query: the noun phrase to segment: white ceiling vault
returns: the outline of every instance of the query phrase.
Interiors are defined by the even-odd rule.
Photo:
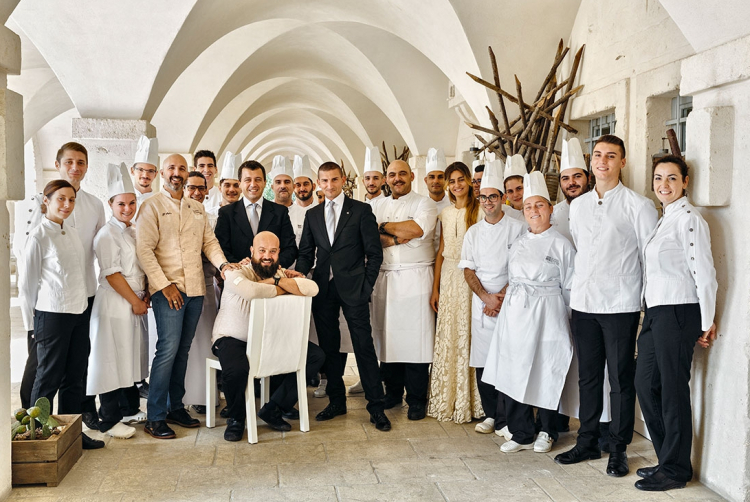
[[[454,156],[460,118],[447,105],[449,83],[453,83],[479,121],[487,121],[484,107],[496,105],[484,89],[466,77],[466,71],[492,79],[486,46],[492,45],[499,60],[501,81],[511,89],[514,73],[534,87],[548,71],[558,39],[568,37],[581,0],[369,0],[361,3],[348,0],[162,0],[155,2],[148,0],[20,0],[6,25],[22,37],[23,74],[9,78],[8,86],[24,96],[25,136],[27,141],[58,117],[72,112],[81,117],[148,120],[156,127],[162,153],[213,149],[219,156],[228,149],[267,164],[274,155],[308,154],[316,164],[331,159],[359,168],[367,145],[408,145],[414,155],[424,155],[429,147],[442,147],[448,156]]]

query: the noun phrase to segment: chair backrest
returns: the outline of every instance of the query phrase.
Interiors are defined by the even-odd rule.
[[[250,377],[257,378],[294,372],[305,367],[306,362],[312,297],[283,295],[268,299],[256,299],[251,302],[250,316],[248,332],[247,354],[250,366]]]

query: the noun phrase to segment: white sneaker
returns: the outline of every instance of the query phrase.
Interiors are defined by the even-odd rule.
[[[475,431],[482,434],[490,434],[494,432],[494,428],[495,420],[492,418],[486,418],[483,422],[479,423],[475,427]]]
[[[553,441],[547,433],[543,431],[539,433],[537,438],[534,444],[534,451],[540,453],[545,453],[551,451]]]
[[[529,450],[534,448],[534,444],[519,444],[512,440],[509,440],[501,446],[501,451],[505,453],[512,453],[517,452],[523,450]]]
[[[356,383],[348,387],[348,390],[347,388],[349,394],[356,394],[363,393],[364,391],[363,387],[360,379]]]
[[[120,422],[116,424],[105,433],[110,436],[115,438],[124,439],[128,439],[132,437],[135,433],[136,429]]]
[[[497,430],[495,430],[495,434],[500,437],[502,437],[507,441],[511,441],[512,437],[512,435],[509,430],[507,425],[502,428],[503,429]]]
[[[132,424],[137,424],[146,422],[147,416],[145,412],[140,411],[134,415],[123,417],[121,423],[129,425]]]
[[[313,393],[314,397],[318,398],[322,398],[326,397],[326,393],[327,379],[321,379],[318,387]]]

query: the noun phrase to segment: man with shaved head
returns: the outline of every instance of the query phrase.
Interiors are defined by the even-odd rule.
[[[246,355],[247,343],[247,329],[250,317],[251,300],[258,298],[271,298],[284,294],[304,296],[315,296],[319,290],[315,282],[304,277],[300,274],[282,269],[279,262],[280,243],[275,234],[263,230],[254,237],[251,253],[250,264],[227,273],[220,309],[213,328],[213,353],[218,357],[222,367],[222,388],[227,401],[227,427],[223,437],[228,441],[240,441],[244,433],[246,416],[245,391],[249,376],[249,363]],[[282,413],[291,413],[297,400],[296,373],[274,376],[276,389],[268,401],[258,412],[258,416],[274,430],[288,431],[292,428],[282,417]],[[306,373],[308,380],[316,375],[325,361],[325,354],[318,346],[308,342]]]
[[[393,194],[371,204],[378,223],[383,251],[383,261],[372,296],[372,313],[373,336],[378,357],[381,362],[381,375],[386,387],[385,409],[401,406],[405,389],[409,420],[420,420],[425,417],[429,379],[429,365],[432,361],[435,326],[435,317],[430,308],[429,303],[434,275],[433,266],[436,256],[433,241],[437,215],[437,206],[433,200],[411,190],[414,175],[406,162],[397,159],[387,167],[386,180]]]
[[[183,189],[188,177],[187,161],[180,155],[174,154],[165,159],[160,171],[164,190],[147,199],[140,208],[137,229],[136,250],[141,265],[148,278],[149,289],[157,328],[156,353],[152,363],[145,432],[158,439],[171,439],[177,437],[167,422],[190,428],[198,427],[201,423],[189,415],[182,402],[185,391],[184,384],[189,351],[202,310],[203,299],[206,291],[201,257],[203,253],[212,264],[223,272],[237,267],[228,263],[212,230],[202,204],[184,195]]]

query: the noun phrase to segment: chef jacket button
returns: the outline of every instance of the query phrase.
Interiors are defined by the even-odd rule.
[[[29,235],[29,232],[26,232],[26,235]]]
[[[64,235],[65,235],[65,231],[61,231],[61,234]]]
[[[692,211],[688,210],[687,213],[690,213]]]
[[[693,270],[693,274],[696,274],[695,270],[694,272]]]
[[[692,232],[693,230],[693,228],[690,228],[689,231]]]
[[[29,212],[32,212],[32,209],[29,209]]]
[[[694,246],[694,244],[692,243],[690,243],[690,246]]]
[[[30,224],[31,222],[32,221],[27,221],[27,224]]]
[[[694,257],[691,257],[691,260],[694,260]]]
[[[602,201],[598,201],[598,205],[602,205]]]

